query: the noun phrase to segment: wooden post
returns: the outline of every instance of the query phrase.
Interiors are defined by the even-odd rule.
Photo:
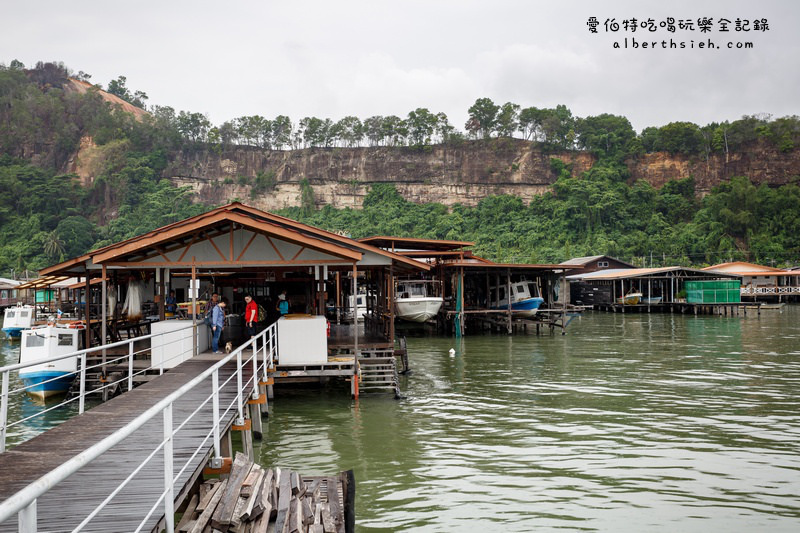
[[[102,267],[102,297],[101,334],[102,340],[101,344],[105,344],[107,337],[107,283],[106,279],[107,273],[107,268],[105,264]],[[106,361],[106,352],[104,349],[102,358],[104,365]]]
[[[196,306],[197,304],[197,291],[195,286],[196,282],[196,273],[195,256],[193,256],[192,261],[191,278],[190,287],[192,294],[192,308],[193,340],[193,356],[198,356],[198,335]]]
[[[352,287],[353,305],[352,303],[354,338],[354,353],[355,361],[357,361],[358,355],[359,338],[357,314],[358,314],[357,295],[357,265],[354,261],[352,269]]]
[[[252,425],[253,437],[258,440],[261,440],[263,436],[263,429],[261,415],[260,404],[254,404],[249,404],[250,412],[250,417],[252,421]]]
[[[341,323],[341,274],[338,270],[336,273],[336,323],[337,325]]]
[[[89,348],[91,345],[91,324],[90,317],[91,319],[90,306],[90,280],[88,270],[85,266],[84,268],[85,280],[85,289],[84,287],[85,295],[84,297],[85,301],[85,319],[86,323],[85,336],[85,348]],[[103,373],[105,369],[103,366]]]
[[[388,289],[389,324],[389,333],[390,341],[394,344],[395,334],[395,326],[394,291],[394,284],[393,261],[390,265]]]
[[[160,296],[158,306],[159,319],[163,321],[166,317],[165,314],[166,310],[165,303],[166,296],[168,295],[168,291],[165,291],[164,268],[158,268],[156,269],[158,281],[157,291]]]
[[[462,336],[465,331],[465,324],[466,312],[465,305],[465,286],[464,269],[463,266],[460,270],[460,293],[461,305],[460,326]]]
[[[507,329],[507,333],[510,334],[512,333],[512,315],[511,308],[512,304],[511,291],[511,278],[510,269],[507,269]]]

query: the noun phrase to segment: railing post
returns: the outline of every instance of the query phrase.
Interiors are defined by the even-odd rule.
[[[258,355],[257,344],[258,338],[257,336],[253,338],[253,350],[252,354],[253,364],[253,388],[252,399],[259,399],[258,374]]]
[[[243,395],[243,381],[242,352],[240,348],[237,352],[237,403],[238,419],[236,423],[238,425],[244,425],[244,419],[242,403]]]
[[[264,337],[263,350],[264,354],[263,361],[264,359],[263,379],[266,383],[267,378],[267,374],[269,365],[269,356],[271,352],[271,343],[270,328],[265,329]]]
[[[2,391],[0,394],[0,453],[5,452],[6,446],[7,423],[8,419],[8,406],[9,384],[9,372],[4,372],[2,378]]]
[[[26,507],[18,512],[18,524],[20,533],[37,533],[37,499],[35,499]]]
[[[80,365],[81,365],[80,376],[80,381],[79,404],[79,414],[83,413],[85,409],[86,376],[86,363],[87,359],[86,352],[81,354]]]
[[[218,468],[222,467],[220,436],[219,402],[219,376],[218,369],[214,369],[212,376],[212,409],[213,431],[213,436],[214,456],[211,463],[212,468]]]
[[[164,468],[165,498],[165,521],[167,533],[174,533],[174,485],[173,460],[173,427],[172,410],[173,404],[169,403],[163,412],[164,426],[164,438],[165,442],[164,449]]]
[[[134,352],[133,339],[129,343],[129,354],[128,369],[129,373],[128,378],[128,390],[131,391],[133,387],[133,362]]]

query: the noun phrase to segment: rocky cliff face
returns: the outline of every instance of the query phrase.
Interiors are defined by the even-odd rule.
[[[774,186],[778,186],[798,181],[800,177],[800,150],[796,149],[789,152],[781,152],[771,145],[765,142],[753,145],[744,150],[727,155],[714,153],[709,159],[670,154],[662,152],[642,155],[639,159],[628,161],[632,180],[644,179],[658,188],[668,181],[694,176],[697,190],[701,194],[708,192],[715,186],[735,176],[747,176],[756,184],[765,183]]]
[[[550,160],[555,157],[567,164],[574,177],[591,168],[596,160],[590,153],[576,151],[546,152],[533,143],[515,139],[496,139],[488,142],[466,142],[457,147],[440,145],[422,149],[377,147],[373,148],[316,148],[292,151],[269,151],[248,147],[239,147],[224,151],[204,150],[175,153],[164,175],[177,185],[189,185],[205,202],[220,203],[236,199],[266,210],[300,205],[301,180],[307,179],[313,189],[317,206],[329,204],[335,207],[360,207],[373,183],[393,182],[398,191],[410,201],[473,205],[488,195],[513,194],[527,202],[548,190],[557,177]],[[700,195],[733,176],[747,176],[757,183],[767,183],[777,186],[797,180],[800,175],[800,150],[783,153],[764,142],[729,156],[715,155],[708,159],[661,153],[646,154],[637,159],[628,161],[632,182],[642,178],[658,188],[668,181],[694,176]],[[93,147],[83,146],[75,170],[87,184],[92,180],[90,165]],[[260,174],[263,188],[254,194],[253,185]]]
[[[416,202],[437,202],[449,205],[457,203],[473,205],[488,195],[507,194],[518,195],[526,201],[546,191],[556,178],[549,159],[555,156],[570,165],[575,176],[590,168],[595,159],[589,154],[580,152],[546,154],[524,141],[504,139],[486,143],[468,142],[458,147],[436,146],[422,149],[400,148],[353,148],[309,149],[293,151],[265,151],[249,148],[242,148],[217,154],[208,151],[178,154],[166,172],[175,184],[192,186],[202,198],[215,202],[236,198],[263,209],[274,209],[299,204],[300,183],[305,177],[313,188],[317,205],[331,204],[336,207],[360,207],[372,184],[391,181],[406,199]],[[251,197],[251,184],[259,173],[266,175],[276,184],[273,190]]]

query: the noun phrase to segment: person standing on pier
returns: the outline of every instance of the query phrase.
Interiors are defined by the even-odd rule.
[[[258,314],[258,306],[251,295],[247,294],[244,298],[246,303],[245,316],[245,323],[248,336],[252,339],[255,335],[257,330]]]
[[[211,327],[212,331],[212,350],[215,355],[221,353],[219,349],[219,342],[224,327],[225,317],[225,309],[226,305],[224,301],[222,301],[212,308],[212,317],[211,319],[212,323]]]
[[[171,290],[165,300],[165,312],[174,314],[177,309],[177,302],[174,290]]]
[[[281,317],[289,313],[289,303],[286,297],[286,289],[279,294],[278,299],[278,304],[276,308],[280,313]]]

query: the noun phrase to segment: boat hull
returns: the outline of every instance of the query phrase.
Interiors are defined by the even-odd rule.
[[[44,400],[53,396],[65,394],[70,388],[76,377],[74,373],[58,371],[34,371],[36,372],[20,373],[20,378],[23,382],[26,388],[26,393],[36,398]]]
[[[397,318],[408,321],[420,323],[425,322],[437,315],[443,303],[443,299],[435,297],[427,297],[423,298],[398,299],[395,303]]]
[[[9,338],[18,339],[21,337],[21,333],[26,328],[18,327],[7,327],[2,329],[3,333]]]
[[[540,297],[531,297],[512,303],[511,308],[512,314],[517,317],[526,318],[534,317],[544,300]],[[493,308],[496,310],[506,310],[507,308],[501,305],[500,307]]]
[[[647,305],[657,305],[661,303],[662,301],[662,297],[658,296],[660,297],[645,297],[641,298],[640,303]]]

